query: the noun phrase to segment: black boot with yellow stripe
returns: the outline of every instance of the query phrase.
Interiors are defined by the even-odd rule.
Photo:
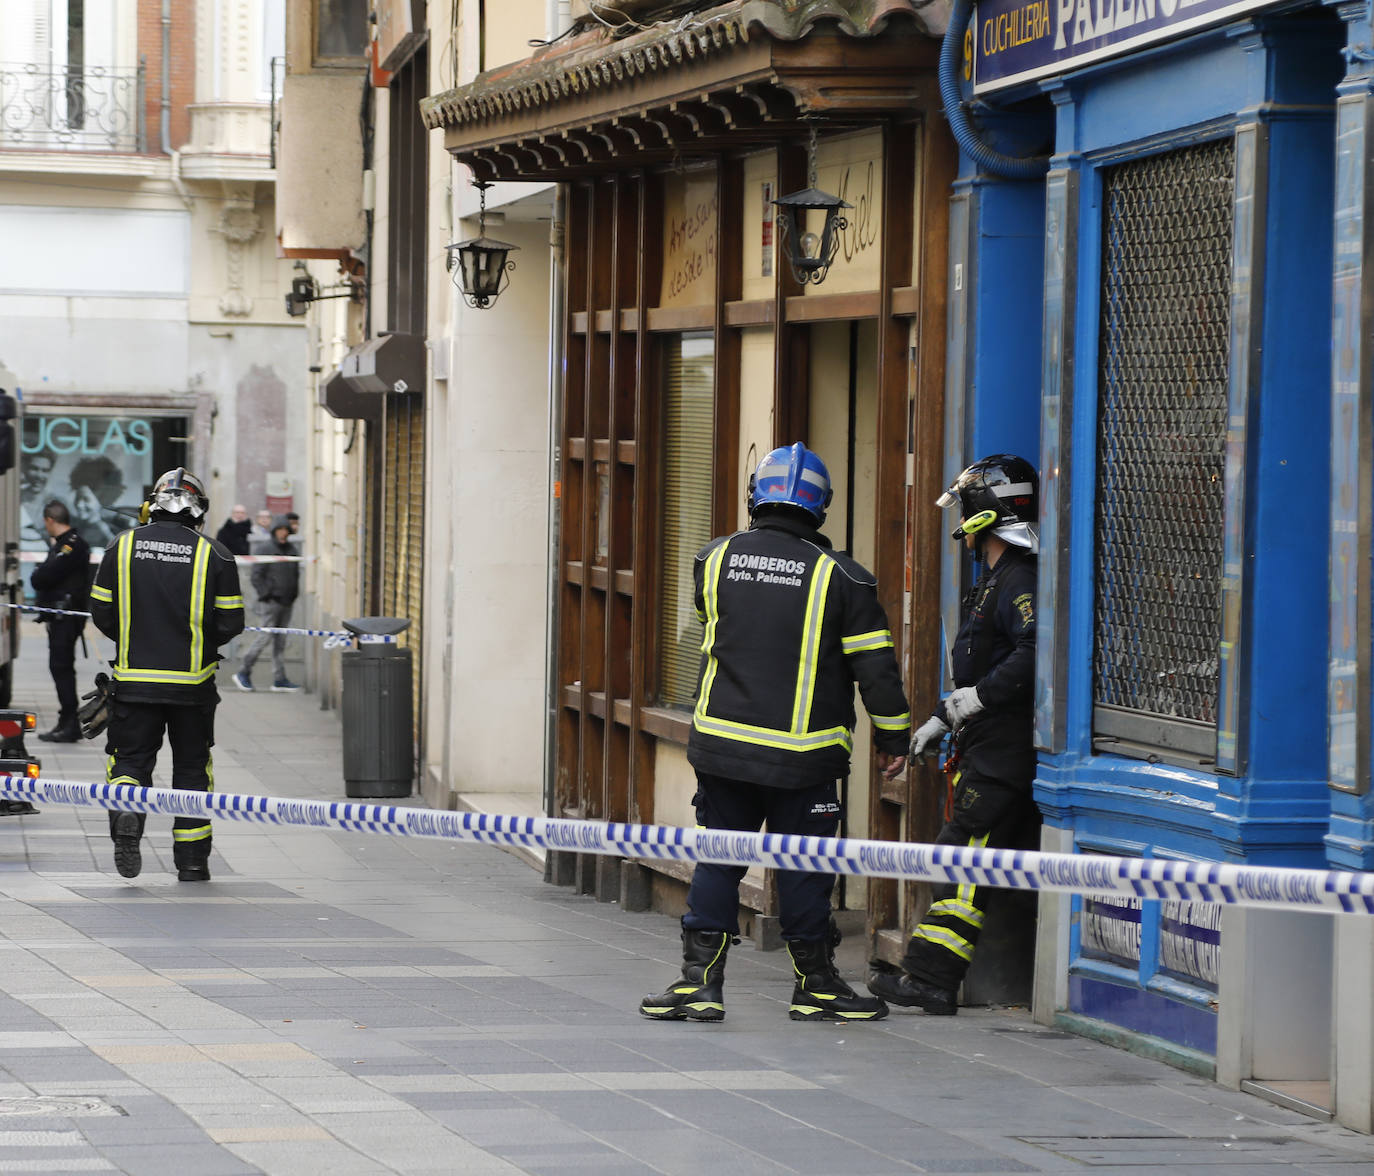
[[[789,1010],[789,1018],[800,1021],[867,1021],[884,1019],[888,1014],[887,1005],[880,998],[859,996],[839,975],[834,965],[831,941],[790,941],[787,946],[793,965],[796,979]]]
[[[723,982],[726,959],[731,940],[729,933],[721,931],[684,930],[682,934],[683,946],[683,965],[680,979],[664,993],[647,995],[640,1004],[640,1014],[654,1019],[717,1022],[724,1019]]]

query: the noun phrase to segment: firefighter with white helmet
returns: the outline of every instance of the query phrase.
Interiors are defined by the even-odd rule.
[[[946,735],[953,733],[951,814],[937,836],[936,844],[994,848],[1007,847],[1036,815],[1031,790],[1035,767],[1033,724],[1038,477],[1032,464],[1015,455],[999,454],[982,459],[965,469],[936,503],[943,509],[959,507],[960,521],[951,536],[972,551],[981,573],[964,603],[966,612],[951,654],[955,688],[913,735],[911,759],[922,761],[937,753]],[[870,989],[895,1005],[921,1008],[931,1016],[957,1013],[957,992],[974,955],[985,916],[987,888],[967,884],[937,887],[935,899],[908,942],[900,971],[877,970],[868,976]]]
[[[219,647],[244,630],[244,612],[235,559],[222,545],[199,532],[210,506],[201,480],[182,467],[163,473],[144,507],[148,522],[122,533],[105,551],[89,596],[93,623],[116,643],[106,748],[108,782],[148,786],[165,731],[173,756],[172,787],[211,791],[214,714],[219,698],[215,683]],[[212,826],[202,817],[176,817],[173,828],[173,858],[181,881],[208,881]],[[141,871],[140,843],[147,814],[112,811],[109,815],[116,867],[123,877],[136,877]]]
[[[878,767],[891,777],[904,768],[910,718],[889,626],[871,574],[832,546],[819,530],[832,497],[829,476],[819,457],[799,443],[769,452],[749,481],[749,529],[712,540],[694,560],[695,602],[704,630],[702,663],[687,755],[697,774],[696,817],[703,827],[758,831],[766,821],[770,833],[836,836],[841,816],[837,781],[850,772],[856,682],[873,724]],[[874,1021],[888,1014],[883,1001],[856,994],[834,968],[834,949],[840,940],[831,913],[832,874],[782,870],[778,875],[780,925],[795,973],[789,1015],[793,1020]],[[724,1016],[722,983],[728,948],[738,935],[738,889],[745,868],[700,862],[695,868],[682,925],[683,973],[666,991],[643,999],[641,1014],[660,1020],[720,1021]]]

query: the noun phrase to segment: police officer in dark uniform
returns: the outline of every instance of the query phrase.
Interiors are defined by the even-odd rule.
[[[694,562],[695,602],[704,629],[703,655],[687,757],[697,773],[696,813],[699,826],[757,832],[765,822],[772,833],[825,837],[837,835],[841,816],[837,782],[850,772],[855,683],[872,720],[878,767],[890,778],[904,769],[910,717],[888,623],[871,574],[832,546],[818,530],[832,497],[828,473],[816,455],[799,443],[770,452],[749,481],[750,529],[714,540],[698,553]],[[888,1013],[883,1001],[854,993],[833,965],[838,932],[831,915],[832,874],[781,870],[777,877],[781,929],[795,972],[789,1016],[795,1020],[878,1020]],[[728,948],[738,935],[738,888],[745,868],[704,863],[696,865],[682,923],[682,977],[665,992],[645,997],[640,1012],[653,1019],[718,1021],[724,1018],[722,983]]]
[[[912,738],[911,757],[922,761],[937,752],[946,734],[953,730],[953,812],[936,837],[937,844],[997,848],[1013,847],[1027,822],[1038,819],[1031,792],[1035,768],[1033,725],[1038,479],[1034,466],[1015,455],[1001,454],[985,458],[964,470],[938,501],[940,508],[961,507],[961,521],[952,536],[972,550],[982,572],[964,603],[966,612],[952,652],[954,688]],[[868,987],[893,1004],[920,1008],[932,1016],[957,1013],[957,992],[973,957],[985,916],[987,887],[948,884],[936,889],[935,900],[909,940],[900,972],[873,972]]]
[[[98,629],[117,643],[112,672],[114,695],[107,732],[107,781],[148,786],[165,730],[173,756],[172,787],[211,791],[214,712],[219,698],[215,683],[219,647],[244,630],[244,612],[235,559],[221,544],[199,533],[210,505],[200,480],[180,467],[159,477],[148,504],[150,522],[120,534],[105,552],[90,593],[92,617]],[[173,825],[174,859],[180,881],[208,881],[212,825],[200,817],[176,817]],[[141,871],[140,845],[146,813],[109,813],[116,868],[123,877],[136,877]]]
[[[68,507],[60,501],[52,500],[44,505],[42,516],[50,545],[46,560],[34,569],[31,579],[37,605],[83,613],[87,606],[87,592],[90,579],[90,549],[88,543],[72,526]],[[59,715],[54,727],[38,736],[41,741],[67,743],[80,741],[81,734],[77,716],[78,700],[75,666],[75,650],[84,630],[85,617],[50,613],[38,615],[47,626],[50,670],[59,702]]]

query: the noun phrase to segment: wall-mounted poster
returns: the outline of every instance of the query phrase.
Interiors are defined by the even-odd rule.
[[[136,524],[139,508],[158,473],[185,460],[186,419],[132,415],[95,415],[67,409],[45,410],[27,409],[23,419],[20,469],[22,550],[44,552],[47,547],[42,515],[46,502],[60,500],[71,513],[73,525],[94,550],[104,549],[120,532]]]

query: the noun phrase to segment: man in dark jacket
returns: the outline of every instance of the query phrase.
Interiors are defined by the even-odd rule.
[[[250,552],[249,534],[252,528],[252,521],[248,518],[247,507],[241,504],[237,504],[232,507],[230,516],[221,527],[216,536],[217,541],[235,556],[247,556]]]
[[[69,509],[61,501],[53,500],[44,505],[42,518],[50,546],[46,560],[33,571],[31,578],[37,604],[44,607],[82,612],[86,609],[90,567],[89,543],[72,527]],[[38,736],[41,741],[68,743],[80,741],[81,735],[77,717],[78,701],[75,666],[75,649],[84,629],[85,617],[53,613],[38,615],[47,625],[50,670],[58,697],[59,715],[54,727]]]
[[[938,833],[936,844],[1009,849],[1017,843],[1028,822],[1038,819],[1032,796],[1035,761],[1033,725],[1038,478],[1033,466],[1015,455],[1000,454],[982,460],[967,468],[937,502],[943,508],[960,507],[961,519],[952,536],[973,552],[983,571],[965,601],[965,616],[952,651],[954,689],[914,735],[911,758],[924,761],[954,731],[952,815]],[[922,1008],[929,1016],[957,1013],[957,993],[975,952],[986,912],[987,887],[949,884],[936,889],[934,901],[910,938],[899,972],[876,972],[869,977],[869,988],[896,1005]]]
[[[697,773],[696,818],[703,827],[756,831],[766,822],[771,833],[835,837],[842,817],[837,782],[850,772],[856,682],[872,723],[877,765],[890,779],[904,768],[910,718],[889,627],[871,573],[832,547],[819,530],[831,497],[828,473],[819,458],[800,443],[770,452],[749,480],[750,529],[712,541],[694,562],[697,615],[705,627],[702,662],[687,756]],[[888,1013],[882,1000],[857,995],[836,972],[833,953],[840,939],[831,914],[832,874],[781,870],[777,876],[781,930],[793,965],[795,983],[788,1015],[795,1020],[877,1020]],[[640,1012],[653,1019],[718,1021],[724,1018],[722,983],[727,950],[738,933],[738,890],[745,868],[704,863],[696,865],[682,923],[682,977],[665,992],[644,998]]]
[[[299,590],[299,552],[290,540],[290,525],[287,517],[279,516],[273,520],[270,542],[255,545],[252,556],[268,557],[254,565],[251,578],[258,600],[257,612],[264,628],[283,628],[289,626],[292,609]],[[270,641],[274,672],[272,691],[296,692],[302,688],[288,679],[285,663],[286,634],[260,633],[244,655],[240,671],[232,677],[239,690],[254,691],[251,676],[253,666]]]
[[[107,733],[107,781],[149,787],[164,731],[173,756],[172,788],[207,791],[214,785],[211,751],[218,693],[215,684],[219,647],[243,630],[244,615],[235,560],[220,544],[199,533],[209,505],[201,482],[180,467],[159,477],[148,505],[151,522],[120,534],[105,552],[90,593],[91,615],[97,628],[117,643],[112,672],[114,693]],[[180,881],[210,880],[211,823],[201,817],[177,816],[173,824],[173,854]],[[146,819],[144,812],[109,812],[116,868],[129,879],[141,873],[140,843]]]

